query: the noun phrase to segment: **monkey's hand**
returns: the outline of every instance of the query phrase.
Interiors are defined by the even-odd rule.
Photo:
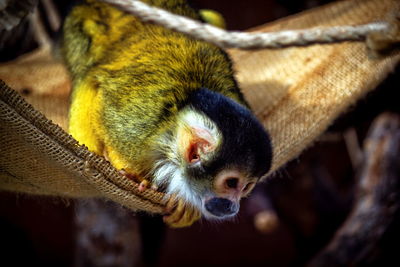
[[[164,221],[168,225],[173,228],[178,228],[187,227],[191,225],[201,217],[201,213],[195,208],[191,205],[181,199],[179,199],[174,196],[172,196],[167,204],[166,210],[168,214],[163,217]]]
[[[127,170],[122,169],[122,170],[118,171],[127,178],[137,183],[139,183],[139,188],[138,188],[140,192],[144,192],[147,188],[151,187],[151,189],[156,190],[157,190],[157,187],[149,182],[148,180],[141,178],[135,175],[130,172],[125,171]]]

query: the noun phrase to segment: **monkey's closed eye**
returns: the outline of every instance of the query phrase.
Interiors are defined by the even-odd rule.
[[[247,184],[246,185],[243,190],[243,193],[247,193],[253,188],[255,184],[254,182],[251,182]]]

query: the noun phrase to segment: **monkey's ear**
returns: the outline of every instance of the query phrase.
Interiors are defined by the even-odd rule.
[[[201,161],[203,158],[208,156],[211,152],[215,150],[216,146],[216,139],[209,130],[204,128],[193,126],[186,126],[179,129],[178,134],[178,149],[180,154],[187,163],[195,163]]]

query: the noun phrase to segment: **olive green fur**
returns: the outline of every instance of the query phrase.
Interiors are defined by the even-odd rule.
[[[157,156],[155,150],[160,137],[167,132],[173,133],[176,127],[177,114],[184,104],[191,91],[203,87],[218,92],[246,105],[233,76],[232,64],[226,53],[218,47],[166,29],[160,26],[144,23],[134,17],[107,4],[95,1],[88,1],[75,7],[65,21],[62,51],[72,76],[74,90],[70,101],[75,101],[76,92],[81,84],[90,84],[100,100],[93,102],[93,108],[95,123],[98,127],[96,134],[105,148],[112,147],[125,159],[131,164],[125,167],[135,170],[138,175],[146,176],[151,169],[152,157]],[[200,21],[199,13],[191,8],[187,2],[182,0],[156,0],[144,2]]]

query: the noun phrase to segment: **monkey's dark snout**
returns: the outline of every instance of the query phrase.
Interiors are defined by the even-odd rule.
[[[239,205],[230,200],[223,198],[213,198],[206,202],[205,206],[206,210],[215,216],[220,217],[232,215],[234,215],[238,212],[239,206]]]

